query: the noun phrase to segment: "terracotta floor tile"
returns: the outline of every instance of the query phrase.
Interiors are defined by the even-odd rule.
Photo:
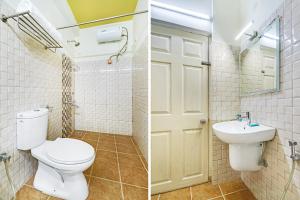
[[[117,146],[117,152],[127,153],[132,154],[137,154],[137,152],[133,145],[131,144],[132,145],[126,144],[122,144],[118,143]]]
[[[242,182],[243,181],[239,179],[237,180],[236,180],[220,184],[221,189],[223,193],[223,194],[227,194],[233,192],[244,189],[247,189],[246,185]]]
[[[78,139],[82,139],[85,134],[86,133],[80,132],[75,132],[69,136],[69,138]]]
[[[16,200],[46,200],[48,197],[48,195],[42,193],[37,190],[34,189],[34,188],[24,185],[26,186],[24,186],[17,192],[16,196]]]
[[[108,151],[116,151],[116,146],[114,142],[101,141],[101,139],[98,143],[98,147],[96,148]]]
[[[148,198],[148,190],[146,189],[136,187],[123,184],[124,200],[147,200]]]
[[[127,144],[133,144],[132,141],[132,137],[130,136],[126,136],[118,135],[116,136],[115,137],[116,143]]]
[[[62,200],[64,199],[53,197],[48,198],[50,199],[46,199],[49,200]]]
[[[206,183],[204,184],[203,184],[195,186],[192,187],[192,192],[193,200],[206,200],[212,198],[219,197],[217,196],[222,196],[221,192],[218,185],[213,185],[210,183]]]
[[[161,194],[160,195],[160,196],[159,200],[190,200],[191,198],[190,193],[190,189],[188,188],[185,188],[177,190],[174,191]]]
[[[159,195],[152,195],[151,198],[151,200],[158,200]]]
[[[93,166],[92,172],[92,176],[99,177],[111,180],[118,181],[119,181],[119,174],[117,162],[115,162],[111,160],[100,159],[96,159]]]
[[[121,189],[120,184],[113,181],[121,181],[119,179],[118,161],[116,149],[113,151],[112,147],[116,147],[115,137],[114,135],[81,131],[76,131],[69,137],[79,139],[88,143],[94,147],[101,146],[96,150],[95,148],[96,158],[94,164],[84,172],[86,178],[89,185],[90,194],[88,198],[90,200],[116,200],[121,199]],[[140,200],[147,199],[147,179],[148,175],[142,164],[143,162],[137,154],[132,142],[129,143],[129,136],[118,136],[119,151],[123,151],[125,153],[118,153],[120,164],[122,166],[122,170],[124,182],[124,198],[130,200],[138,199]],[[32,176],[17,194],[17,200],[60,200],[59,198],[51,197],[44,194],[32,188],[34,177]],[[141,186],[139,187],[131,186],[133,185]],[[111,181],[105,179],[115,180]],[[131,185],[127,185],[126,183],[131,184]],[[141,188],[140,187],[145,187],[145,189]]]
[[[93,165],[91,166],[86,170],[84,172],[83,171],[84,175],[90,175],[91,174],[91,170]]]
[[[97,141],[93,140],[83,139],[85,138],[81,139],[83,141],[89,144],[95,149],[96,149],[97,145]]]
[[[116,162],[117,162],[117,153],[103,150],[99,150],[98,148],[96,155],[96,159],[99,159],[112,160]]]
[[[256,200],[256,199],[252,193],[248,190],[245,190],[237,192],[231,194],[225,195],[225,199],[228,200]]]
[[[89,184],[90,176],[86,175],[84,175],[88,184]]]
[[[143,165],[141,160],[139,156],[134,154],[128,154],[118,153],[118,155],[120,166],[129,167],[134,167],[143,168]]]
[[[136,168],[130,167],[120,166],[121,175],[121,179],[123,183],[125,183],[129,184],[143,187],[147,187],[148,185],[148,175],[145,169],[141,168]]]
[[[100,136],[99,140],[110,142],[115,142],[115,138],[114,135],[106,134],[100,134]]]
[[[120,183],[118,183],[110,181],[94,178],[91,178],[90,182],[89,191],[89,195],[88,200],[120,200],[121,198],[121,188]]]
[[[100,134],[98,133],[86,133],[83,137],[83,139],[89,140],[93,140],[98,141],[98,139],[100,136]]]
[[[148,171],[148,163],[144,157],[143,155],[140,155],[142,159],[142,161],[144,165],[144,166]]]

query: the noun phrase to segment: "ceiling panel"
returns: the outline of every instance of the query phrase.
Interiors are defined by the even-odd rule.
[[[78,23],[84,22],[97,19],[110,17],[123,14],[130,13],[135,11],[136,5],[138,0],[67,0],[77,22]],[[124,21],[131,20],[133,16],[110,20],[109,20],[102,22],[90,24],[88,25],[80,26],[80,28],[87,28],[89,27],[102,25],[112,23]]]

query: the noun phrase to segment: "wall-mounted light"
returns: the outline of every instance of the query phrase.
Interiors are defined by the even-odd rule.
[[[248,23],[241,31],[242,32],[237,33],[239,34],[235,37],[235,40],[241,39],[239,38],[252,26],[254,22],[252,21]]]
[[[184,9],[174,6],[159,2],[153,1],[151,1],[151,4],[152,6],[164,9],[175,12],[180,13],[186,15],[187,15],[198,18],[205,20],[210,21],[210,16],[209,16],[205,14],[196,12],[189,10]]]

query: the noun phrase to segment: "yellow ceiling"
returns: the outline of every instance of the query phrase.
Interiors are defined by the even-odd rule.
[[[138,0],[67,0],[70,7],[77,22],[78,23],[94,20],[102,18],[112,17],[112,16],[124,14],[134,12]],[[130,17],[125,17],[91,24],[87,25],[80,26],[80,28],[87,28],[89,27],[102,25],[106,24],[131,20],[133,16],[128,16]]]

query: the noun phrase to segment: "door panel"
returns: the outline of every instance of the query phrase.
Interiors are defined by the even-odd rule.
[[[201,146],[198,144],[201,144],[202,133],[202,129],[194,129],[192,130],[184,130],[184,140],[183,138],[184,145],[183,150],[184,148],[184,178],[190,177],[193,176],[198,176],[202,174],[202,165],[201,150]]]
[[[152,34],[151,38],[152,42],[152,51],[164,52],[166,53],[170,52],[170,37],[166,35],[156,34]]]
[[[204,42],[198,42],[190,40],[184,39],[183,42],[184,43],[183,48],[183,54],[184,56],[188,56],[198,58],[203,59],[203,47],[206,46],[202,43]],[[204,50],[207,51],[207,49]]]
[[[170,98],[171,93],[170,88],[171,90],[171,81],[170,77],[171,67],[170,63],[154,62],[152,62],[151,74],[153,76],[151,84],[152,93],[152,102],[151,100],[152,105],[151,105],[153,114],[154,113],[169,113],[171,109],[170,110],[171,102],[171,96]]]
[[[203,66],[201,63],[208,60],[208,39],[207,37],[173,29],[156,26],[153,26],[152,41],[151,93],[152,107],[151,119],[152,157],[152,192],[153,194],[172,190],[208,181],[208,137],[207,124],[199,121],[208,121],[208,71],[207,66]]]
[[[203,69],[198,67],[188,66],[183,66],[184,70],[183,75],[183,90],[184,112],[187,113],[197,113],[201,112],[202,108],[202,88],[200,87],[202,82],[202,73]]]
[[[153,162],[153,166],[152,181],[154,184],[157,183],[164,183],[169,181],[171,180],[170,159],[171,161],[170,154],[171,133],[170,131],[166,131],[164,132],[153,132],[152,135],[152,154],[156,159],[151,162]]]

